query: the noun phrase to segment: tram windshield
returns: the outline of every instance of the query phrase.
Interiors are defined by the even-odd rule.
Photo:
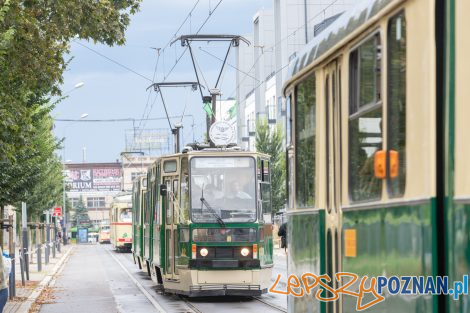
[[[120,214],[120,220],[123,222],[132,222],[132,209],[130,208],[123,208],[125,209],[121,209]]]
[[[251,157],[196,157],[191,160],[191,213],[193,222],[217,222],[221,223],[228,222],[252,222],[256,220],[255,160]]]

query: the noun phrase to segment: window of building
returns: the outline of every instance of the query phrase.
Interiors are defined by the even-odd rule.
[[[79,198],[70,198],[71,208],[74,209],[79,205],[77,204],[81,201],[80,200]]]
[[[380,81],[381,71],[381,53],[380,38],[378,34],[367,40],[351,53],[350,58],[350,90],[349,123],[349,193],[352,201],[367,201],[379,199],[382,191],[382,181],[376,178],[374,174],[374,158],[375,152],[382,149],[382,105],[380,93],[381,87]]]
[[[255,113],[253,112],[251,112],[247,121],[248,129],[248,136],[253,136],[255,135],[256,127]]]
[[[400,197],[404,194],[406,182],[406,25],[404,12],[401,13],[391,19],[388,26],[388,70],[387,74],[388,86],[388,92],[387,96],[388,102],[388,146],[389,152],[398,152],[398,176],[392,177],[390,169],[388,171],[388,190],[391,197]],[[389,162],[388,167],[390,167],[390,157]]]
[[[144,172],[132,172],[131,175],[131,180],[133,181],[135,178],[145,174]]]
[[[295,165],[296,181],[295,190],[297,205],[298,208],[313,207],[315,204],[315,176],[316,178],[315,164],[316,154],[315,156],[316,132],[316,95],[315,76],[312,75],[299,84],[296,88],[295,125]]]
[[[87,208],[106,208],[105,197],[90,197],[88,198],[87,199]]]

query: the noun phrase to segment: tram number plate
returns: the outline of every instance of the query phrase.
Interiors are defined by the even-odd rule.
[[[213,262],[212,264],[214,268],[234,267],[238,267],[238,260],[214,260],[211,262]]]

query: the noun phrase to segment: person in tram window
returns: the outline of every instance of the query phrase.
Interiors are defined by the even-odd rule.
[[[252,197],[248,193],[244,191],[240,183],[241,182],[235,181],[233,183],[232,181],[231,190],[230,188],[231,193],[229,197],[231,198],[246,199],[252,199]]]

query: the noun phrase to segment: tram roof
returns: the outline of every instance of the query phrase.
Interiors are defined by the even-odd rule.
[[[364,0],[345,12],[319,34],[315,37],[299,52],[297,57],[290,63],[287,78],[288,82],[297,74],[326,55],[329,50],[335,46],[343,42],[346,38],[372,18],[384,8],[393,2],[400,2],[404,0]]]
[[[197,150],[190,150],[183,152],[173,154],[163,155],[158,158],[155,162],[159,162],[160,160],[165,159],[184,156],[188,155],[189,156],[201,155],[216,156],[244,156],[248,155],[255,156],[261,156],[265,157],[270,158],[270,156],[264,153],[253,151],[247,151],[239,149],[223,148],[204,148]]]
[[[132,200],[132,193],[122,193],[124,194],[119,194],[113,197],[113,202],[131,202]]]

